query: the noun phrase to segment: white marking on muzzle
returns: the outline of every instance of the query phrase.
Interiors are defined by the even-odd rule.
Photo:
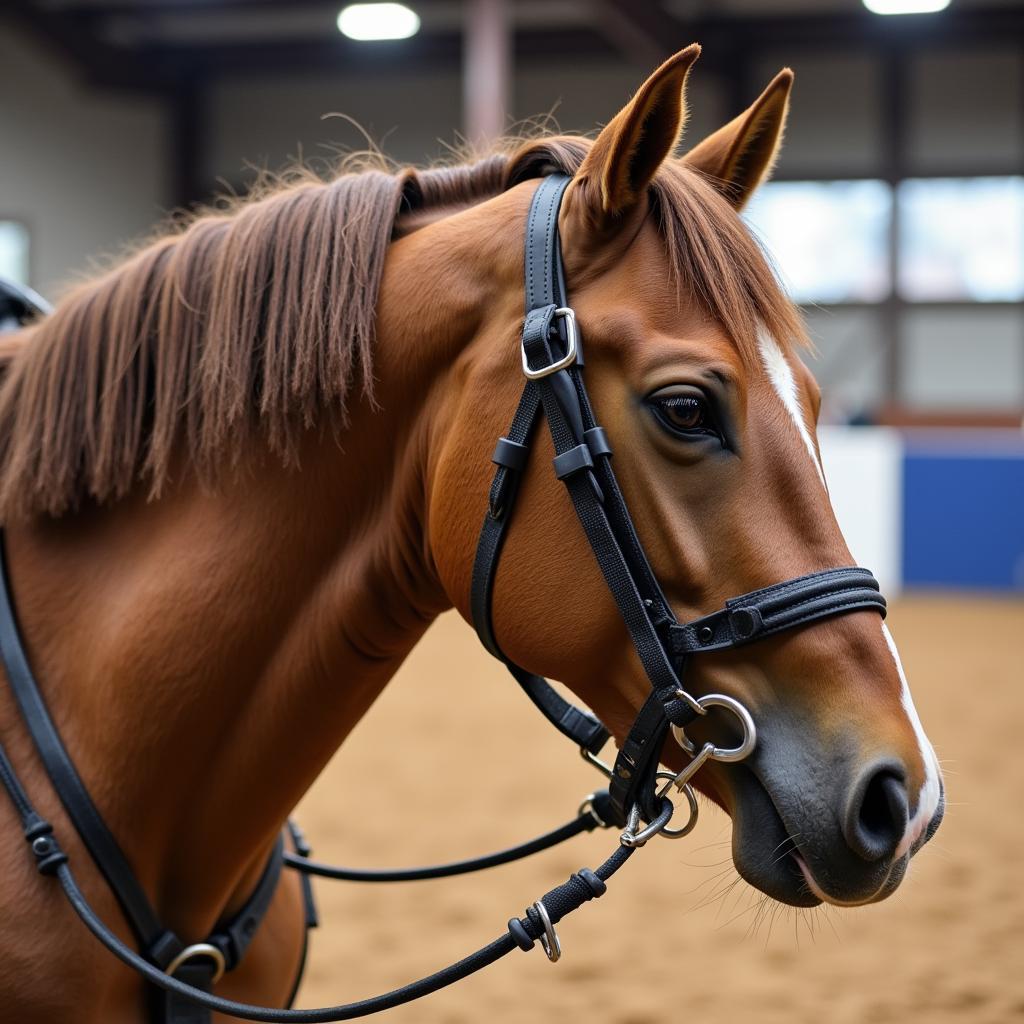
[[[777,342],[762,328],[758,337],[762,360],[769,379],[791,417],[809,453],[824,487],[825,479],[822,467],[799,401],[796,382],[792,369]]]
[[[940,781],[941,777],[935,753],[924,731],[912,698],[907,680],[896,645],[887,626],[883,622],[882,632],[894,660],[901,683],[901,702],[917,739],[924,768],[925,777],[917,798],[917,808],[908,822],[904,835],[895,853],[897,859],[906,854],[923,834],[938,808],[941,789]]]

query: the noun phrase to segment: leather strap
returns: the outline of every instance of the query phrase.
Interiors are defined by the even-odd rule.
[[[278,886],[284,861],[284,847],[283,836],[279,835],[267,864],[255,888],[243,907],[231,918],[216,925],[213,932],[205,941],[221,950],[225,960],[225,970],[234,970],[242,960],[257,932],[259,926],[269,909]]]

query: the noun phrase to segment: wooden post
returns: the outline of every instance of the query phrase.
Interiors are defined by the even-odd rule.
[[[484,148],[499,138],[505,131],[509,103],[512,45],[506,0],[467,0],[464,6],[463,89],[464,129],[467,142],[473,147]]]

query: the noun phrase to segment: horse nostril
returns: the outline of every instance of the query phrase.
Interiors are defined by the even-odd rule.
[[[844,824],[843,832],[849,846],[858,856],[867,861],[876,861],[893,856],[905,833],[909,816],[908,802],[904,773],[901,767],[888,763],[874,766],[863,773],[854,788]]]

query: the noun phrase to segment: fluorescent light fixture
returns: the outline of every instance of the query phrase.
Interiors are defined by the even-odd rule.
[[[408,38],[417,33],[420,27],[420,18],[414,11],[400,3],[381,2],[351,4],[340,11],[337,20],[338,30],[347,37],[359,41],[388,40]]]
[[[881,15],[901,15],[935,13],[945,9],[949,6],[951,0],[863,0],[864,6],[873,13]]]

